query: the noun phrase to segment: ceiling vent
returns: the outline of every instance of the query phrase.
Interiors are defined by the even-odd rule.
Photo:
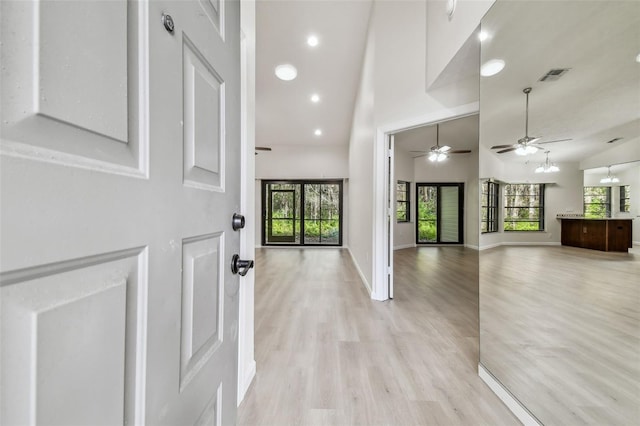
[[[617,137],[615,138],[610,140],[606,142],[606,143],[610,144],[618,141],[624,138],[620,137]]]
[[[547,82],[556,81],[570,70],[570,68],[559,68],[557,69],[552,69],[550,70],[544,75],[538,80],[542,82]]]

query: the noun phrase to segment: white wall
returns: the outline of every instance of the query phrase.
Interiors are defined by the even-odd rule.
[[[454,15],[450,20],[446,13],[446,0],[428,0],[427,5],[426,61],[426,83],[428,88],[434,83],[479,24],[481,19],[496,0],[458,0]]]
[[[348,218],[350,226],[348,235],[350,251],[366,287],[371,291],[373,269],[372,263],[373,225],[373,146],[375,134],[374,121],[375,92],[374,87],[375,47],[376,49],[375,28],[370,21],[358,92],[356,98],[349,145],[349,209]],[[372,14],[376,6],[372,7]]]
[[[400,180],[410,182],[410,222],[394,222],[394,239],[393,243],[394,249],[406,248],[415,246],[415,196],[414,159],[406,152],[396,148],[394,155],[394,161],[395,177],[396,181]]]
[[[261,179],[341,179],[349,177],[348,166],[348,145],[316,145],[294,146],[272,145],[272,152],[260,152],[256,157],[256,178]]]
[[[478,101],[478,84],[453,84],[428,93],[426,88],[427,4],[426,0],[405,1],[375,1],[372,10],[366,51],[361,74],[361,84],[356,103],[349,148],[350,208],[350,219],[349,245],[356,263],[370,284],[373,273],[372,253],[382,249],[373,245],[373,187],[374,167],[373,162],[374,144],[377,130],[397,122],[449,111],[460,106]],[[431,53],[437,54],[439,48],[437,42]],[[479,18],[474,27],[479,24]]]

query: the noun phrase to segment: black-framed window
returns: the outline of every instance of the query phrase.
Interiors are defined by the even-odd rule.
[[[487,233],[498,232],[498,213],[499,191],[499,184],[491,181],[485,181],[482,183],[481,208],[481,233]]]
[[[416,244],[464,244],[464,238],[464,183],[416,183],[416,193],[415,202],[416,214],[415,218],[416,226]]]
[[[396,219],[398,223],[403,222],[410,222],[410,182],[402,181],[397,181],[396,190]]]
[[[624,185],[619,187],[620,189],[620,212],[630,212],[630,185]]]
[[[506,184],[504,187],[504,219],[503,223],[504,231],[544,231],[544,196],[545,184]]]
[[[263,180],[262,184],[262,245],[285,245],[342,246],[343,188],[343,182],[339,180]]]
[[[584,217],[595,217],[599,218],[611,216],[611,187],[605,186],[588,186],[584,188],[583,194],[584,204]]]

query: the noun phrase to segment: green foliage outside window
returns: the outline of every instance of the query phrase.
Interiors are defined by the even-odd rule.
[[[504,231],[544,231],[544,184],[506,184],[504,188]]]
[[[611,187],[601,186],[603,187],[584,187],[584,216],[588,218],[602,218],[611,216]]]
[[[437,186],[420,186],[418,189],[418,242],[433,242],[437,241]]]

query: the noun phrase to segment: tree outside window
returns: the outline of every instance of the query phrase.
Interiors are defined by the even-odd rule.
[[[506,184],[504,191],[504,231],[544,231],[544,184]]]
[[[410,183],[405,181],[397,181],[396,192],[396,219],[398,223],[403,222],[409,222],[410,218]]]
[[[584,216],[588,218],[602,218],[611,216],[611,187],[601,186],[593,186],[589,187],[584,187]]]

